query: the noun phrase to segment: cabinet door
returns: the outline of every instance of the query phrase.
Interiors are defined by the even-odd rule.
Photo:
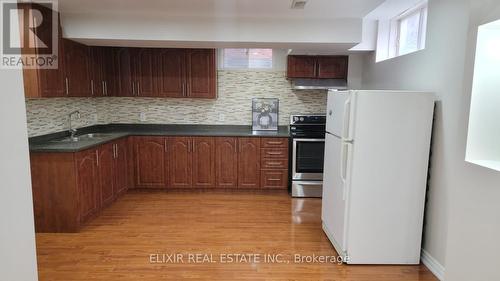
[[[89,50],[87,46],[70,40],[64,39],[65,68],[67,88],[68,88],[68,96],[85,97],[92,96],[92,92],[89,65]]]
[[[165,153],[166,145],[163,137],[134,137],[135,174],[136,187],[141,188],[164,188],[166,185],[166,162]]]
[[[216,138],[216,179],[217,181],[216,186],[219,188],[234,188],[238,186],[238,153],[237,138],[225,138]]]
[[[101,206],[107,206],[111,204],[114,200],[115,186],[115,170],[114,145],[110,143],[99,146],[98,153],[97,163],[98,167],[99,175],[100,196],[99,201]]]
[[[193,186],[198,188],[215,187],[215,181],[216,177],[215,170],[215,139],[210,137],[195,137],[192,139],[193,145],[192,159],[193,164],[192,175]]]
[[[317,62],[318,64],[318,69],[317,74],[318,78],[342,79],[347,79],[348,63],[348,56],[318,56]]]
[[[103,88],[103,92],[104,96],[116,96],[118,91],[118,77],[116,73],[117,65],[117,61],[116,56],[118,48],[107,47],[102,48],[103,62],[103,68],[102,66],[103,73],[102,82],[100,86]]]
[[[79,205],[80,221],[81,223],[86,221],[99,211],[98,199],[99,187],[99,183],[97,163],[97,155],[96,150],[86,150],[76,154],[75,160],[77,175],[77,184],[79,192]]]
[[[187,96],[194,98],[216,98],[216,84],[215,61],[216,57],[214,49],[192,49],[186,51],[187,56],[186,59],[186,78]]]
[[[158,73],[158,95],[161,97],[185,97],[187,93],[186,94],[185,68],[184,70],[185,62],[185,51],[182,49],[161,49],[157,51],[158,61],[158,67],[157,65]]]
[[[288,56],[287,63],[287,78],[316,78],[316,57],[312,56],[295,56],[291,55],[293,56]]]
[[[115,153],[115,196],[122,194],[127,190],[128,186],[128,156],[127,149],[128,151],[127,142],[125,138],[114,143]]]
[[[133,76],[133,80],[135,83],[135,92],[137,96],[152,97],[157,96],[156,83],[156,73],[153,52],[151,49],[143,48],[138,49],[134,49],[132,52]]]
[[[117,96],[131,97],[135,95],[135,88],[134,84],[132,80],[132,72],[131,65],[130,48],[118,48],[115,55],[117,69],[116,67],[117,84],[118,88]]]
[[[59,37],[57,41],[58,47],[57,61],[58,65],[58,69],[24,69],[23,73],[24,75],[25,93],[27,98],[52,97],[61,97],[66,96],[64,65],[64,60],[62,38],[61,36],[62,32],[59,22],[52,23],[53,13],[58,13],[41,5],[30,3],[18,3],[19,6],[29,6],[36,9],[42,14],[43,22],[38,26],[33,29],[37,37],[45,44],[52,44],[52,29],[54,24],[59,28]],[[36,50],[39,54],[43,52],[43,48],[38,48]]]
[[[104,76],[104,52],[103,47],[90,47],[90,62],[91,78],[91,82],[92,92],[94,96],[105,96],[105,91],[103,86]]]
[[[192,187],[192,139],[188,137],[174,137],[170,138],[170,142],[168,154],[170,161],[170,187],[175,188],[188,188]]]
[[[260,185],[260,138],[239,138],[238,143],[239,148],[238,161],[238,188],[258,188]]]

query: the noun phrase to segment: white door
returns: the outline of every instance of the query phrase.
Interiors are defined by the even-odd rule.
[[[344,161],[342,155],[344,151],[342,148],[343,143],[340,138],[337,137],[330,134],[326,134],[324,172],[322,206],[322,221],[334,239],[333,243],[336,248],[341,246],[341,249],[335,249],[338,251],[345,252],[345,240],[344,233],[345,223],[346,203],[344,199],[344,186],[342,173],[344,173],[342,166]]]
[[[347,134],[346,129],[349,125],[350,106],[351,98],[350,92],[346,91],[328,91],[327,110],[327,116],[326,131],[338,137],[345,138]]]

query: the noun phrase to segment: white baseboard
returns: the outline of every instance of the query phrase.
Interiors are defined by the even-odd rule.
[[[424,265],[440,280],[443,281],[444,279],[444,275],[445,269],[443,265],[442,265],[433,257],[426,251],[422,248],[421,255],[421,260]]]

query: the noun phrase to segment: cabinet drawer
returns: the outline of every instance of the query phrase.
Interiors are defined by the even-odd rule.
[[[288,170],[261,170],[261,188],[266,189],[286,189],[288,185]]]
[[[264,148],[288,148],[288,139],[286,138],[261,138],[261,147]]]
[[[288,160],[286,159],[262,159],[261,162],[261,168],[264,169],[287,169],[288,167]]]
[[[288,157],[288,149],[284,148],[264,148],[262,149],[261,150],[261,159],[268,158],[274,158],[287,159]]]

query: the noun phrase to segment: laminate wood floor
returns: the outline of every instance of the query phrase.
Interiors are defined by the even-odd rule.
[[[296,263],[295,254],[304,258],[337,254],[322,231],[320,218],[321,199],[292,199],[285,193],[216,192],[140,192],[134,191],[126,194],[92,221],[77,234],[36,234],[39,274],[40,280],[135,280],[336,280],[384,281],[401,280],[437,280],[425,266],[361,266],[314,262]],[[178,254],[183,257],[172,263],[167,257],[172,254]],[[235,254],[255,254],[244,259]],[[274,258],[281,262],[272,262],[269,257]],[[233,256],[233,263],[228,259]]]

